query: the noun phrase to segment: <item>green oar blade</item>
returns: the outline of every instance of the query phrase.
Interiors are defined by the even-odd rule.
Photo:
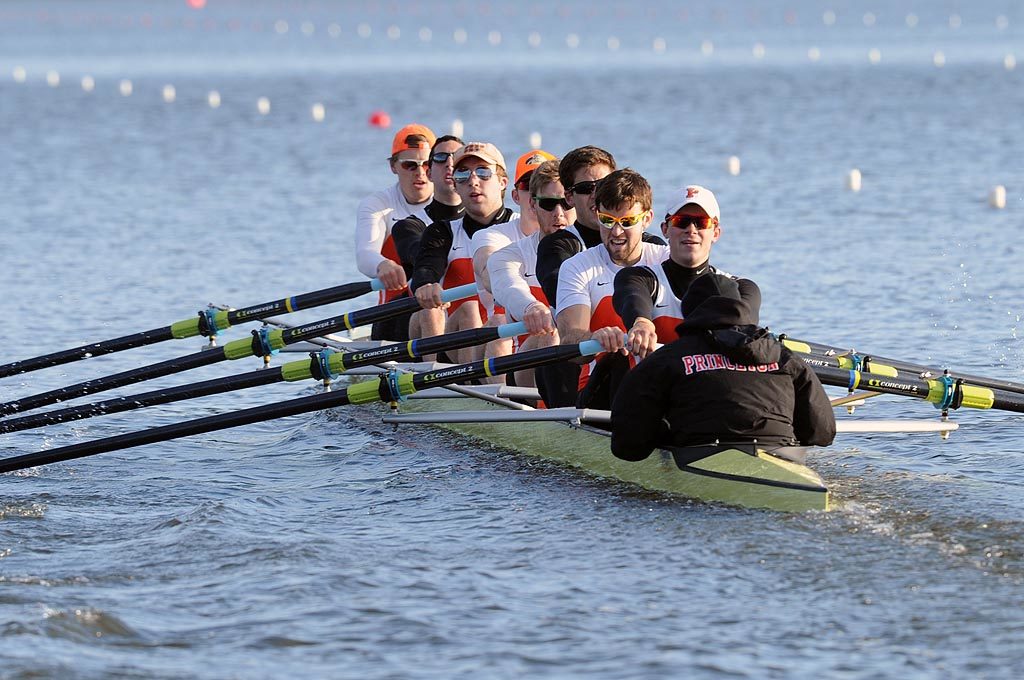
[[[200,316],[177,322],[167,326],[94,343],[10,363],[0,366],[0,378],[65,364],[93,357],[150,345],[169,340],[212,334],[236,324],[279,313],[286,313],[328,304],[353,298],[381,288],[380,281],[374,280],[351,283],[289,297],[237,310],[217,312],[212,318],[212,324],[216,328],[210,328],[211,321],[200,312]]]
[[[472,379],[493,376],[598,353],[602,347],[595,341],[589,341],[576,345],[564,345],[544,348],[509,356],[483,360],[430,372],[398,376],[393,380],[384,377],[353,385],[344,390],[324,393],[159,427],[0,460],[0,473],[7,472],[165,441],[346,405],[390,400],[415,393],[420,390]]]

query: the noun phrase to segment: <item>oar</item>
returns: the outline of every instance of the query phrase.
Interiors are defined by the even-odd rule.
[[[197,317],[183,320],[167,326],[44,355],[0,365],[0,378],[73,362],[95,356],[114,353],[161,342],[172,339],[182,339],[200,335],[211,336],[236,324],[256,320],[263,316],[307,309],[353,298],[382,288],[380,280],[374,280],[351,283],[289,297],[236,310],[201,310]]]
[[[252,338],[243,338],[226,344],[222,347],[209,349],[162,362],[0,404],[0,415],[8,415],[29,410],[51,404],[217,363],[226,360],[233,360],[253,356],[268,356],[287,345],[344,329],[348,330],[420,309],[416,298],[403,298],[389,303],[298,326],[285,330],[260,329],[252,331]],[[442,291],[442,301],[449,302],[469,297],[478,294],[474,283]]]
[[[595,354],[603,350],[598,342],[591,340],[579,344],[554,346],[502,357],[492,358],[430,372],[399,374],[393,372],[383,377],[352,385],[342,390],[321,393],[286,401],[149,429],[0,460],[0,473],[7,472],[200,434],[346,405],[398,400],[423,389],[473,379],[494,376],[547,364]]]
[[[852,389],[863,389],[875,392],[907,396],[929,401],[941,410],[962,408],[993,409],[1024,413],[1024,395],[967,384],[964,380],[947,376],[931,379],[896,377],[860,371],[813,365],[812,368],[822,383]]]
[[[327,380],[342,373],[356,368],[394,360],[418,359],[422,355],[474,346],[502,338],[510,338],[527,333],[524,323],[518,322],[495,327],[487,327],[389,345],[370,350],[354,352],[338,352],[331,349],[310,353],[310,358],[287,363],[277,368],[271,368],[169,388],[15,418],[0,420],[0,433],[8,433],[98,416],[122,412],[285,381],[298,381],[306,379]]]
[[[835,358],[840,368],[859,370],[875,373],[883,373],[894,372],[893,376],[929,379],[946,374],[944,370],[904,361],[841,348],[824,344],[794,339],[783,334],[779,337],[792,351],[811,356]],[[973,385],[1016,393],[1024,394],[1024,383],[1019,383],[971,375],[950,369],[947,373]],[[802,357],[806,361],[810,363],[808,357]]]

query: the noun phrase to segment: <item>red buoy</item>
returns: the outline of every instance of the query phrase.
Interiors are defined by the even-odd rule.
[[[204,8],[206,4],[206,0],[187,0],[187,4],[194,9],[200,9]]]
[[[385,111],[378,110],[371,113],[368,120],[369,124],[373,127],[382,128],[388,128],[391,124],[390,116]]]

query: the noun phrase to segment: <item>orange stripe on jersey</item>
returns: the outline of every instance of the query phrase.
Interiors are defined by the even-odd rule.
[[[621,318],[615,311],[612,302],[612,297],[609,295],[601,299],[596,308],[591,311],[590,330],[595,331],[608,326],[620,327],[625,333],[626,329]]]
[[[447,289],[474,283],[475,279],[471,258],[459,258],[449,262],[445,275],[442,281],[442,288]],[[486,321],[488,316],[483,305],[479,300],[479,295],[452,302],[447,311],[449,316],[465,303],[472,301],[476,301],[479,307],[482,321]]]
[[[400,265],[401,264],[394,241],[390,233],[386,238],[381,249],[381,255],[386,258]],[[408,286],[398,290],[385,290],[380,292],[379,300],[381,304],[408,296]]]
[[[676,328],[682,321],[682,319],[666,316],[658,316],[653,321],[656,331],[658,342],[662,344],[666,344],[679,338]]]

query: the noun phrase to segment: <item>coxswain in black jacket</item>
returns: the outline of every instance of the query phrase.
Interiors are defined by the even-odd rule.
[[[740,295],[736,280],[716,274],[706,274],[693,281],[682,301],[685,320],[678,326],[679,339],[657,350],[626,375],[614,399],[612,410],[612,453],[625,460],[644,460],[657,446],[681,446],[728,442],[756,442],[768,448],[793,445],[822,446],[831,444],[837,431],[831,405],[815,373],[770,333],[750,322],[757,317]]]

